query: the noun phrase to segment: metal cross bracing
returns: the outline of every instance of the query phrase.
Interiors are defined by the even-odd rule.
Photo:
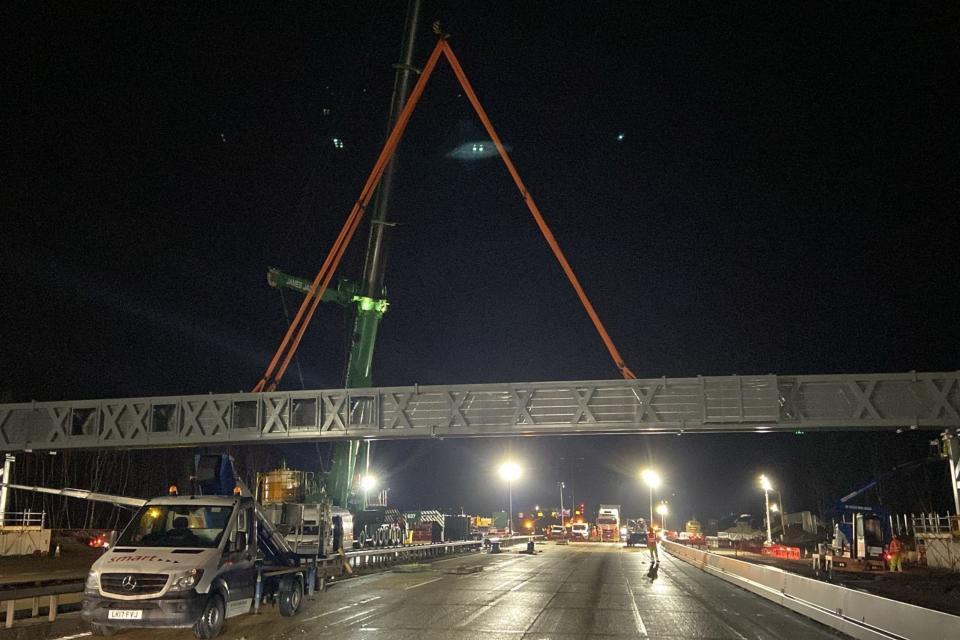
[[[737,376],[455,385],[226,394],[25,403],[0,405],[0,451],[51,450],[74,448],[149,448],[192,445],[318,440],[636,433],[813,431],[817,430],[960,429],[960,372],[853,375]]]

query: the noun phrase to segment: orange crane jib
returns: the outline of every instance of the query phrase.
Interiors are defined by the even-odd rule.
[[[382,149],[357,201],[312,283],[296,314],[262,377],[253,389],[253,392],[274,391],[281,380],[294,356],[308,325],[362,218],[377,185],[400,140],[441,54],[446,58],[466,95],[489,135],[536,223],[583,305],[621,375],[626,379],[635,379],[633,372],[628,368],[604,326],[530,193],[525,186],[456,56],[446,40],[442,37],[437,43]]]

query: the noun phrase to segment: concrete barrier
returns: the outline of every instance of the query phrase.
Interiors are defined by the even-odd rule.
[[[955,640],[960,637],[960,617],[800,576],[775,567],[759,565],[665,541],[662,545],[670,554],[716,576],[853,637],[863,640],[915,639],[920,640]]]

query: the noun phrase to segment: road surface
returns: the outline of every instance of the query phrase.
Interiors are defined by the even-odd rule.
[[[645,549],[626,549],[619,545],[594,543],[562,545],[546,543],[535,556],[510,552],[459,556],[434,562],[416,572],[389,572],[345,580],[307,602],[295,618],[283,618],[270,606],[258,616],[249,615],[230,619],[222,637],[228,640],[289,640],[311,638],[417,640],[580,640],[593,637],[612,639],[660,638],[763,639],[806,640],[846,637],[664,554],[657,579],[650,580],[648,555]],[[127,631],[118,637],[130,640],[185,640],[193,636],[189,630]],[[482,571],[466,574],[456,572],[482,566]]]

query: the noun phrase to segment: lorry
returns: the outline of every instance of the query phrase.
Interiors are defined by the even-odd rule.
[[[608,505],[600,504],[599,507],[597,523],[600,534],[600,538],[602,542],[620,542],[620,513],[621,509],[620,505]]]

